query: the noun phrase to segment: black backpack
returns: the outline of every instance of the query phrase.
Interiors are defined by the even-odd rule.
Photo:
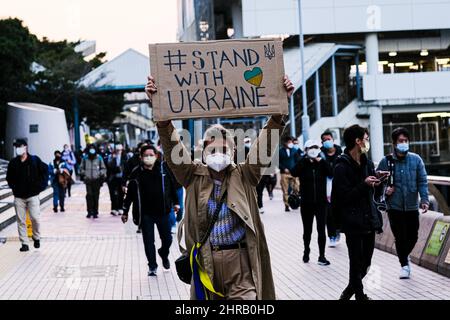
[[[48,165],[42,162],[37,156],[33,155],[32,154],[31,159],[32,165],[35,170],[36,168],[36,176],[38,180],[37,183],[39,186],[39,192],[43,192],[48,186],[49,175],[48,172]]]

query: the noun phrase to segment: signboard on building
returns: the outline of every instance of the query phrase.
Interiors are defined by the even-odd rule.
[[[149,45],[151,72],[155,79],[158,91],[152,102],[154,120],[185,119],[215,117],[237,117],[288,113],[288,106],[287,97],[283,85],[284,68],[282,42],[278,40],[257,39],[259,40],[231,40]]]
[[[450,225],[450,223],[449,222],[437,221],[434,228],[426,248],[425,253],[432,256],[439,256],[440,253],[443,245],[445,242]]]

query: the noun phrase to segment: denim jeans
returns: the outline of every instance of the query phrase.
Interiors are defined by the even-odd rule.
[[[183,187],[181,187],[176,190],[177,196],[179,201],[180,211],[176,215],[172,207],[170,214],[170,223],[171,227],[174,227],[176,224],[176,222],[180,222],[182,220],[184,212],[184,192]]]
[[[60,206],[62,208],[64,208],[65,193],[65,189],[60,185],[56,182],[52,182],[53,194],[53,207],[56,208],[58,207],[58,202]]]

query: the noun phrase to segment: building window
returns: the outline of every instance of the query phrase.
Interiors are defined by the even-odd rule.
[[[38,133],[39,125],[37,124],[31,124],[29,127],[29,133]]]

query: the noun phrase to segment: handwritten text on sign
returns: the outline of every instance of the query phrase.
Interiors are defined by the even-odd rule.
[[[284,71],[281,41],[268,40],[239,40],[237,41],[222,41],[191,43],[167,44],[150,45],[150,51],[151,71],[155,78],[158,89],[157,97],[153,100],[154,116],[155,120],[213,117],[232,117],[280,113],[287,113],[286,95],[283,89],[282,82]]]

